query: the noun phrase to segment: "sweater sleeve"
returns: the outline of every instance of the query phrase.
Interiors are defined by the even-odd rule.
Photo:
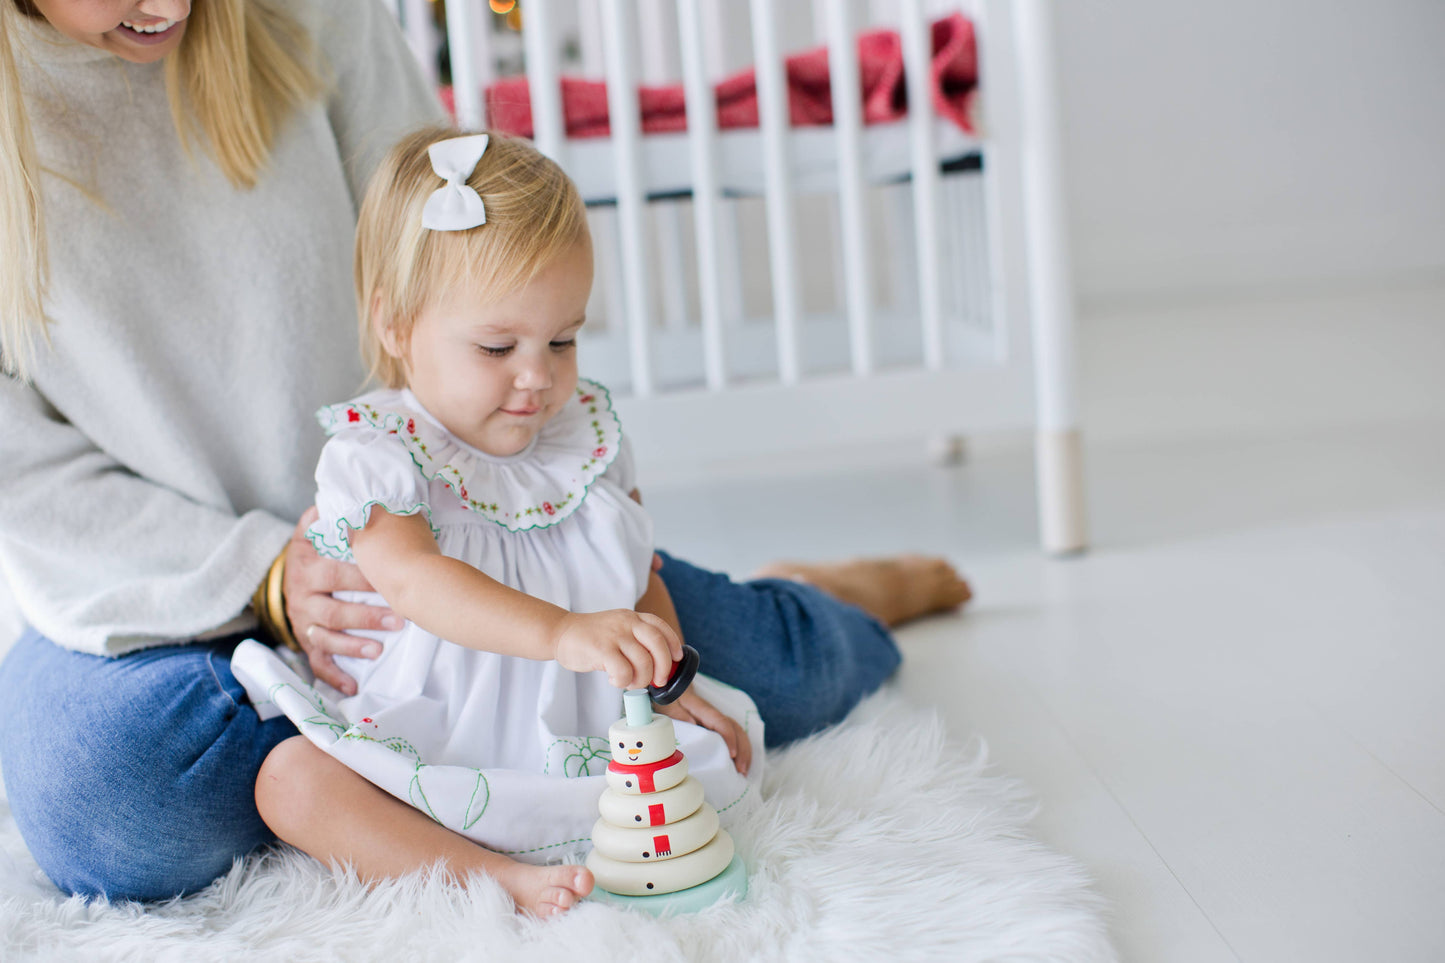
[[[66,422],[34,387],[0,376],[0,570],[23,617],[47,637],[68,648],[105,655],[243,629],[250,622],[242,614],[255,587],[289,537],[293,525],[259,510],[240,515],[194,501],[164,486],[138,476],[96,447],[81,431]]]
[[[322,21],[316,33],[331,73],[332,84],[328,104],[328,113],[351,188],[353,198],[359,208],[369,176],[392,145],[410,131],[427,124],[445,123],[449,120],[434,90],[429,88],[395,20],[377,0],[333,0],[322,4]]]

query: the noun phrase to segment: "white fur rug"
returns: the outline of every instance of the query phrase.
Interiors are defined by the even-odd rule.
[[[1018,784],[987,769],[983,746],[961,747],[946,740],[938,719],[887,691],[866,701],[842,725],[770,756],[763,805],[732,830],[750,874],[747,899],[690,916],[662,920],[589,902],[550,922],[518,918],[500,888],[482,879],[467,890],[419,875],[368,890],[344,873],[330,871],[292,850],[254,855],[201,894],[161,905],[112,904],[63,898],[35,867],[0,800],[0,959],[181,961],[214,960],[549,960],[646,962],[767,960],[1065,960],[1077,963],[1114,960],[1099,899],[1078,865],[1033,840],[1025,829],[1033,808]]]

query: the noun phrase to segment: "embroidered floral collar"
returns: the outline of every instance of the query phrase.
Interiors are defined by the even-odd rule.
[[[409,391],[381,390],[317,411],[317,419],[329,436],[351,430],[382,431],[397,437],[424,478],[443,482],[464,507],[514,532],[553,526],[571,515],[581,504],[593,482],[616,459],[622,432],[606,387],[581,378],[571,401],[541,428],[531,445],[518,455],[504,457],[490,456],[457,439],[429,414]]]

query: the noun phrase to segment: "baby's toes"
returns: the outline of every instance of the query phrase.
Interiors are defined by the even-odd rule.
[[[540,894],[539,902],[541,907],[541,915],[554,915],[565,911],[573,907],[578,899],[578,895],[570,889],[563,887],[550,887]]]
[[[570,871],[570,878],[562,884],[570,889],[579,897],[586,896],[594,887],[594,877],[591,871],[584,866],[567,867]]]

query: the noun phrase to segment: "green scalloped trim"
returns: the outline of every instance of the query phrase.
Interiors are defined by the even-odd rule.
[[[505,513],[497,503],[471,498],[460,470],[449,462],[439,468],[426,443],[416,431],[415,419],[393,411],[383,411],[366,402],[351,402],[323,407],[315,416],[329,437],[346,428],[367,427],[396,436],[408,453],[422,477],[428,481],[441,481],[466,508],[511,532],[518,533],[554,526],[572,514],[585,498],[595,480],[602,475],[618,456],[624,435],[621,423],[612,404],[609,390],[599,383],[579,378],[576,394],[578,403],[587,405],[588,414],[599,414],[599,396],[617,431],[617,441],[603,456],[588,456],[578,469],[586,478],[580,492],[572,491]],[[606,442],[606,432],[599,417],[590,422],[598,449]],[[541,518],[537,523],[523,526],[520,519]],[[518,520],[510,523],[505,518]]]
[[[407,516],[424,513],[434,539],[439,537],[440,531],[433,521],[430,508],[427,504],[421,503],[406,509],[397,509],[380,499],[372,499],[363,504],[359,510],[360,520],[354,522],[346,513],[336,522],[338,545],[328,541],[322,523],[318,521],[308,528],[305,534],[318,554],[345,562],[353,562],[354,558],[350,548],[348,531],[362,530],[369,521],[370,509],[379,505],[392,515]]]

